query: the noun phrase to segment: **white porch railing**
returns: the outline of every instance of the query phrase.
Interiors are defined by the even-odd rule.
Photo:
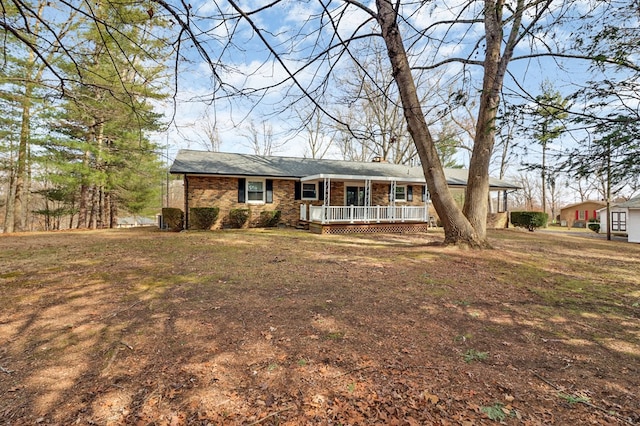
[[[302,204],[300,211],[300,220],[323,223],[366,223],[399,222],[428,222],[428,210],[426,206],[317,206],[309,206],[309,213],[307,217],[306,205]]]

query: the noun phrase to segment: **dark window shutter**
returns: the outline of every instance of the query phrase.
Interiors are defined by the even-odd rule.
[[[266,203],[273,203],[273,180],[268,179],[267,181],[266,179]]]
[[[407,201],[413,201],[413,187],[411,186],[407,186]]]
[[[245,198],[246,192],[245,187],[246,189],[246,179],[244,178],[239,178],[238,181],[238,203],[245,203]]]
[[[390,202],[395,198],[395,194],[393,194],[391,193],[392,185],[389,185],[388,196],[388,201]]]
[[[301,200],[301,187],[302,185],[300,181],[295,181],[294,184],[294,200]]]
[[[428,201],[427,198],[427,188],[426,186],[422,186],[422,201],[424,202]]]
[[[320,181],[322,182],[318,182],[318,199],[321,201],[325,200],[324,199],[324,190],[325,190],[324,186],[324,182]]]

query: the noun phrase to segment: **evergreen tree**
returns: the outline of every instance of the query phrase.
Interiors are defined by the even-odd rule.
[[[541,201],[543,213],[547,211],[547,186],[555,186],[555,177],[547,163],[547,153],[550,143],[556,140],[567,130],[564,122],[568,117],[568,100],[562,97],[561,93],[554,89],[550,81],[546,80],[542,85],[542,93],[535,98],[535,105],[530,115],[532,117],[531,128],[531,135],[541,148],[541,163],[536,165],[526,164],[529,169],[537,169],[540,171],[541,183]],[[552,212],[552,217],[555,217],[555,212]]]
[[[83,82],[70,86],[63,110],[58,116],[55,127],[57,138],[49,141],[47,147],[53,158],[59,159],[58,168],[66,172],[64,182],[56,182],[62,186],[75,185],[77,189],[78,209],[77,227],[113,227],[117,224],[118,211],[122,208],[130,212],[138,213],[149,203],[158,199],[153,188],[159,188],[161,168],[157,153],[159,149],[148,140],[146,133],[159,129],[161,116],[153,112],[150,100],[163,98],[163,94],[154,86],[162,76],[162,42],[141,29],[150,16],[140,6],[106,3],[92,12],[101,19],[79,36],[84,40],[84,55],[74,63],[70,73],[79,67],[86,73]],[[116,24],[119,32],[109,31]]]

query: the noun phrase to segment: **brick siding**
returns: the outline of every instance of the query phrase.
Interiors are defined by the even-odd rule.
[[[295,180],[273,179],[273,203],[256,204],[250,203],[238,203],[238,178],[224,177],[188,176],[188,208],[199,207],[218,207],[220,211],[218,221],[212,226],[212,230],[229,226],[229,213],[232,209],[245,208],[250,209],[250,218],[244,227],[254,227],[259,226],[260,212],[278,210],[282,212],[280,222],[293,227],[298,223],[301,204],[313,205],[317,206],[322,205],[323,200],[295,200]],[[371,205],[389,205],[389,183],[372,183]],[[345,200],[345,183],[341,181],[331,181],[330,203],[334,206],[344,205]],[[419,206],[424,204],[422,200],[422,185],[413,185],[413,201],[399,203],[397,204]],[[362,182],[353,185],[363,186]]]

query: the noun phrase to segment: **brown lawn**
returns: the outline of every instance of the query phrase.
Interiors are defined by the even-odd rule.
[[[439,233],[416,236],[378,235],[354,236],[319,236],[302,231],[274,230],[170,233],[147,230],[42,233],[0,237],[0,424],[163,425],[355,425],[494,424],[640,424],[640,246],[579,236],[507,230],[490,233],[495,250],[475,251],[441,247],[429,243],[443,239]]]

